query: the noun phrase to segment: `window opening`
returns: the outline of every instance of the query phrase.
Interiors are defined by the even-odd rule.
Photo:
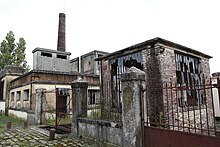
[[[14,101],[14,92],[11,92],[11,101]]]
[[[17,91],[16,96],[16,100],[19,101],[20,101],[21,93],[21,91]]]
[[[27,89],[23,91],[23,100],[28,101],[29,99],[29,89]]]
[[[179,87],[179,92],[178,90],[179,100],[179,106],[182,107],[193,106],[197,106],[205,103],[205,101],[202,95],[201,84],[202,84],[201,79],[201,74],[199,71],[200,66],[201,66],[199,61],[200,59],[196,57],[187,55],[182,53],[176,52],[175,51],[176,67],[177,84]]]
[[[67,59],[67,56],[63,55],[57,55],[57,58],[63,59]]]
[[[50,57],[52,57],[52,54],[50,53],[41,52],[41,56]]]
[[[110,61],[111,67],[110,65],[111,71],[111,80],[112,98],[112,107],[115,108],[121,108],[121,76],[123,72],[124,72],[133,66],[141,70],[143,70],[143,65],[142,54],[141,52],[137,52],[135,53],[129,54],[115,59]]]

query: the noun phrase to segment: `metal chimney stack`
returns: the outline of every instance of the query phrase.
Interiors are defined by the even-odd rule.
[[[65,17],[66,17],[64,13],[60,13],[59,16],[59,23],[58,34],[57,49],[58,51],[62,51],[64,52],[66,51],[65,42]]]

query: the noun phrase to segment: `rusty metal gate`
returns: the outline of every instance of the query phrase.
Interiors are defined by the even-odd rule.
[[[194,85],[179,85],[172,83],[164,83],[156,87],[150,85],[146,85],[146,90],[142,90],[142,107],[143,109],[142,114],[143,114],[142,118],[143,122],[144,132],[143,142],[145,147],[187,147],[185,146],[194,147],[216,147],[220,145],[220,139],[218,129],[216,126],[213,101],[212,88],[218,88],[210,83],[206,84]]]
[[[58,88],[48,91],[44,91],[42,96],[41,103],[41,116],[40,121],[41,119],[41,124],[48,126],[51,126],[48,128],[51,128],[60,129],[64,131],[69,132],[71,131],[71,127],[72,111],[72,99],[71,94],[72,90],[71,89],[63,88]]]

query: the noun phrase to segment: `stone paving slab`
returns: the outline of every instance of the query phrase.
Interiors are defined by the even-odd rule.
[[[67,146],[78,147],[85,147],[96,146],[93,144],[85,140],[65,135],[56,135],[55,140],[49,140],[49,133],[37,127],[30,127],[32,128],[24,129],[18,128],[10,130],[7,130],[3,132],[0,132],[0,147],[6,147],[10,146],[15,147],[40,147],[63,147]]]

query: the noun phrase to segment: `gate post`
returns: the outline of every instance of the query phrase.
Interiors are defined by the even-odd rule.
[[[74,81],[73,81],[71,85],[72,89],[72,105],[73,109],[72,122],[72,127],[71,129],[74,136],[77,136],[78,134],[78,117],[87,116],[87,95],[88,83],[82,79],[78,79]]]
[[[141,87],[144,82],[145,78],[145,73],[142,71],[132,66],[129,70],[122,74],[122,113],[123,133],[123,146],[137,147],[142,147],[142,143],[143,137],[142,129],[141,114],[142,110],[141,103]]]
[[[35,114],[35,121],[37,124],[41,124],[42,122],[41,123],[42,119],[41,121],[42,115],[42,99],[43,91],[46,89],[41,88],[40,89],[36,89],[36,99]]]

